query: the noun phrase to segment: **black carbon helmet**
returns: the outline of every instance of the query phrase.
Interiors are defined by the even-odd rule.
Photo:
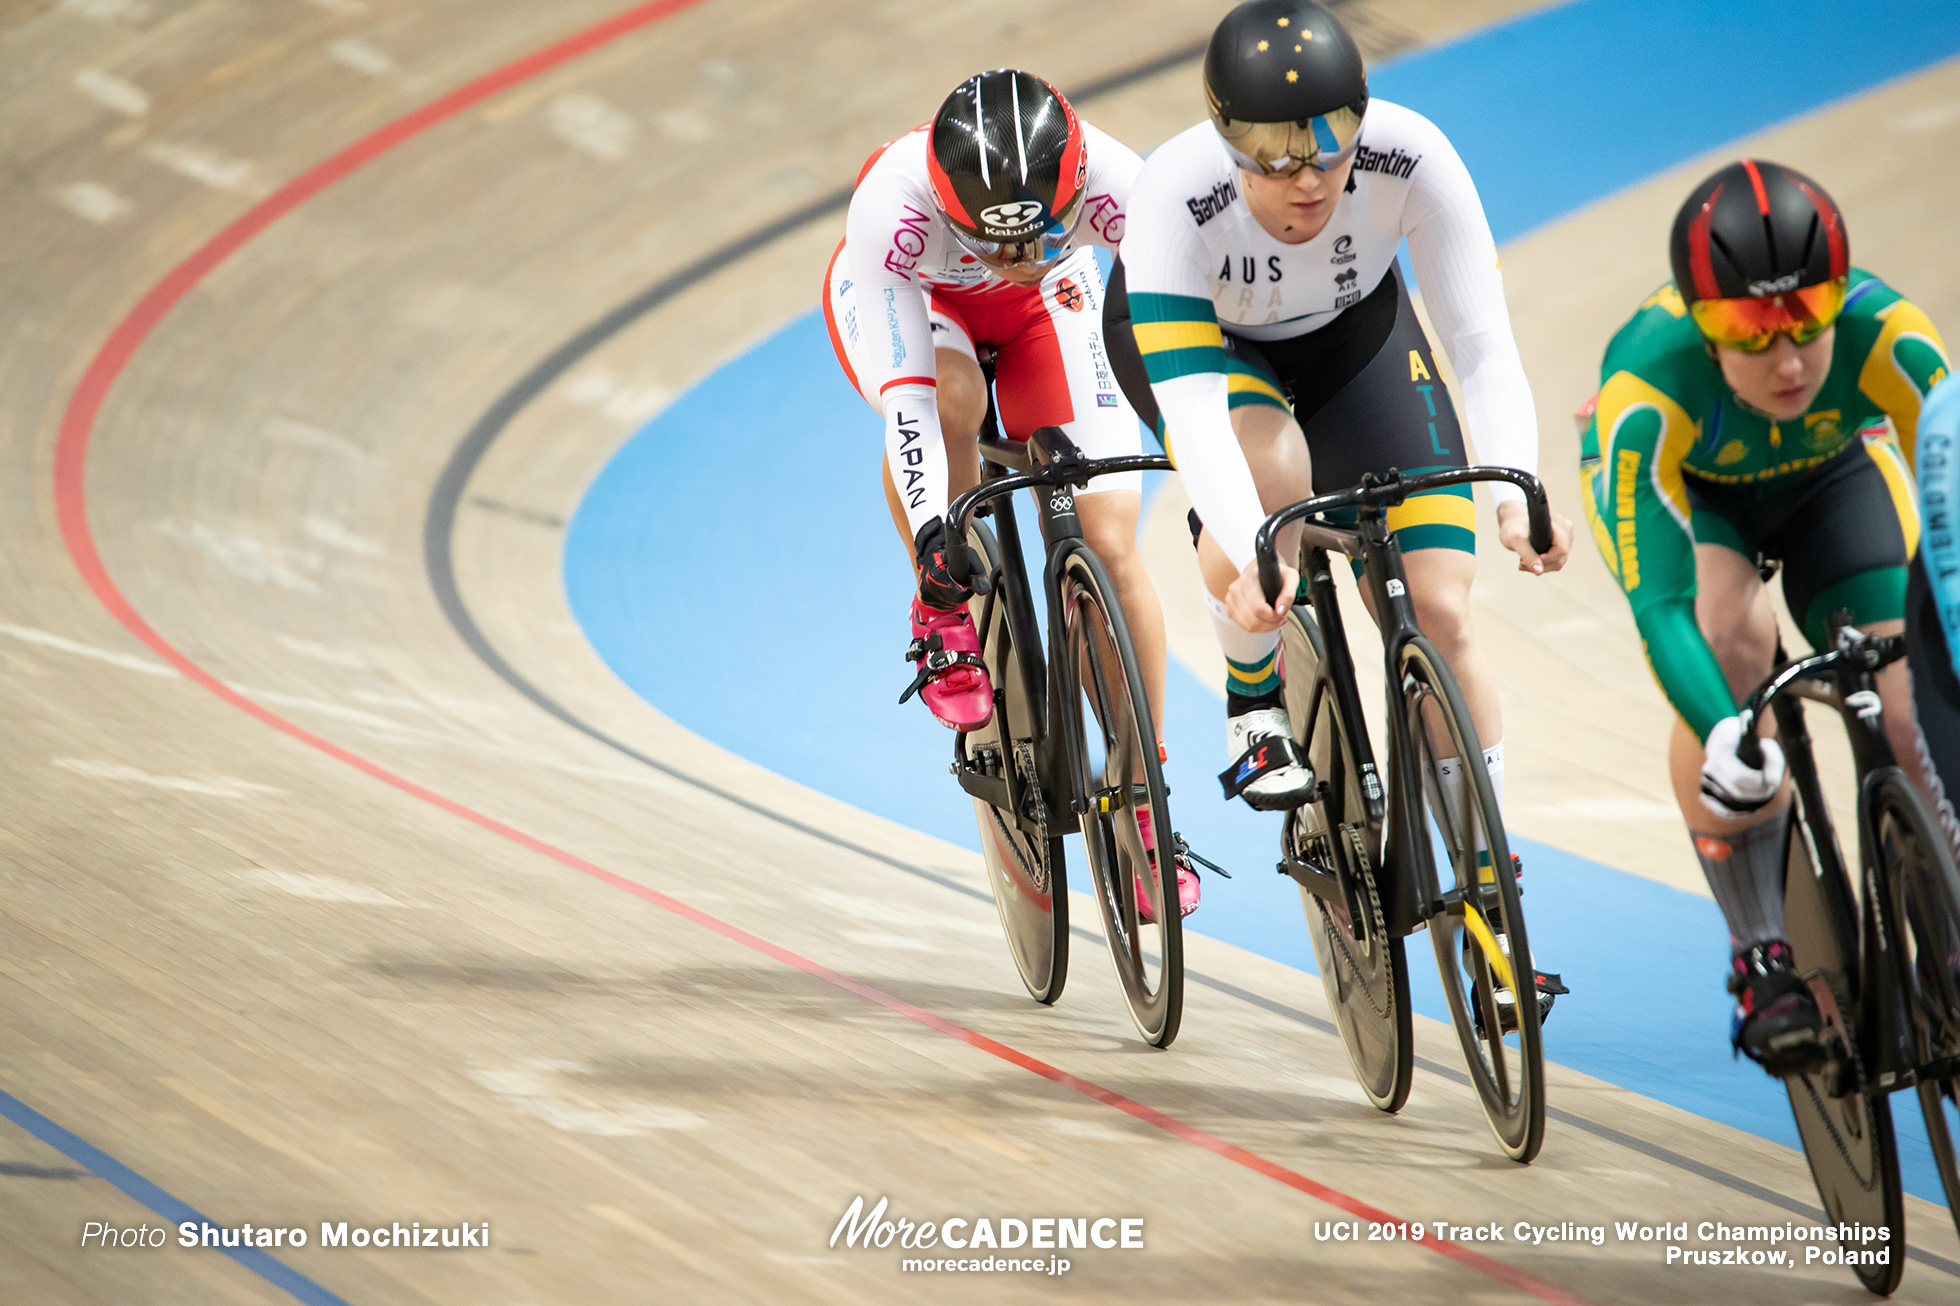
[[[1087,172],[1082,129],[1066,99],[1044,80],[1017,69],[996,69],[968,78],[946,98],[932,121],[928,146],[928,171],[936,199],[963,242],[999,246],[1053,243],[1073,225]]]
[[[1294,168],[1312,161],[1324,169],[1336,166],[1354,145],[1369,99],[1363,58],[1349,33],[1330,11],[1311,0],[1250,0],[1229,12],[1214,31],[1204,60],[1204,81],[1213,123],[1242,166],[1255,166],[1262,171],[1284,171],[1274,163],[1290,158]]]
[[[1694,189],[1675,217],[1670,240],[1670,262],[1675,285],[1685,301],[1772,296],[1844,277],[1849,271],[1848,240],[1841,211],[1825,190],[1802,172],[1771,162],[1743,158],[1712,173]]]

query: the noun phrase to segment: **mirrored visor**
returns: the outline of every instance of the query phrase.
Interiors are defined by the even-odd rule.
[[[1243,169],[1265,175],[1290,176],[1309,165],[1320,171],[1332,171],[1350,158],[1359,136],[1363,115],[1348,107],[1298,122],[1252,123],[1213,115],[1214,124],[1235,162]]]
[[[1691,304],[1690,311],[1698,328],[1709,340],[1750,354],[1767,350],[1778,334],[1789,334],[1796,345],[1807,344],[1822,334],[1840,315],[1846,298],[1847,278],[1840,278],[1770,296],[1703,299]]]

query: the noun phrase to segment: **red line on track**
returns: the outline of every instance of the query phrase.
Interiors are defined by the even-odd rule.
[[[138,613],[106,571],[88,523],[85,472],[90,436],[107,394],[135,352],[172,308],[211,271],[281,216],[378,157],[473,105],[621,37],[699,4],[703,0],[657,0],[628,10],[476,79],[365,136],[297,177],[240,216],[153,285],[121,321],[92,359],[64,413],[55,456],[54,491],[60,527],[69,554],[92,592],[121,624],[190,680],[276,730],[440,810],[590,877],[625,891],[714,933],[1105,1105],[1364,1220],[1400,1223],[1388,1213],[1209,1133],[820,964],[647,886],[639,884],[398,775],[270,711],[219,680],[173,646]],[[1546,1282],[1456,1243],[1429,1239],[1418,1244],[1540,1300],[1565,1306],[1584,1306],[1579,1299]]]

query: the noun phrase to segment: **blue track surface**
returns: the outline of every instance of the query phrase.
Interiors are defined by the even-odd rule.
[[[595,648],[631,688],[682,724],[776,772],[898,822],[975,847],[971,804],[945,777],[949,740],[915,705],[898,708],[910,573],[877,494],[882,428],[835,367],[820,315],[813,312],[710,376],[630,439],[591,487],[567,533],[564,579],[575,615]],[[1498,239],[1510,239],[1702,151],[1960,52],[1950,3],[1831,4],[1812,0],[1581,0],[1406,58],[1372,72],[1373,92],[1427,113],[1452,137],[1477,179]],[[1793,1147],[1798,1143],[1781,1090],[1727,1053],[1727,1001],[1718,984],[1727,938],[1713,903],[1520,839],[1536,951],[1574,987],[1546,1032],[1553,1058],[1614,1083]],[[1296,892],[1272,873],[1277,823],[1220,801],[1212,775],[1223,763],[1219,698],[1173,664],[1165,723],[1176,824],[1238,878],[1208,881],[1201,931],[1307,971],[1313,968]],[[1913,1098],[1896,1099],[1907,1188],[1936,1201],[1941,1195]],[[1442,1018],[1443,1003],[1426,947],[1415,946],[1418,1010]],[[805,553],[788,575],[779,563],[783,523],[793,521]],[[1609,255],[1651,258],[1656,283],[1666,277],[1661,231],[1650,250]]]

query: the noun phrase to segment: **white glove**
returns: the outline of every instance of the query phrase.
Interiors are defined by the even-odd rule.
[[[1785,775],[1785,760],[1778,743],[1772,739],[1761,739],[1762,768],[1751,768],[1736,755],[1742,736],[1742,719],[1734,715],[1718,722],[1707,736],[1701,779],[1701,799],[1704,806],[1716,815],[1728,819],[1742,819],[1764,808],[1775,795]]]

